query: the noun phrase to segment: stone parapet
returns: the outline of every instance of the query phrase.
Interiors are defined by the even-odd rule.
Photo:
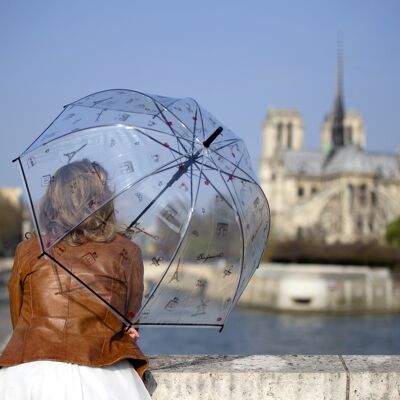
[[[150,356],[150,370],[146,372],[145,379],[146,385],[154,400],[163,399],[220,400],[224,399],[237,400],[269,399],[278,400],[315,400],[320,399],[343,400],[381,400],[400,400],[400,356],[357,356],[324,355],[306,356],[297,355],[276,356],[262,355],[240,356],[205,355],[188,355],[186,356]]]

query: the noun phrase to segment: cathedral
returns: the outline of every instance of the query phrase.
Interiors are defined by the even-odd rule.
[[[305,149],[303,145],[304,139],[304,129],[301,115],[297,110],[287,109],[273,109],[268,111],[263,127],[263,140],[260,164],[260,183],[269,200],[272,216],[272,236],[278,240],[291,240],[295,239],[316,240],[328,243],[350,243],[359,241],[384,240],[386,226],[400,215],[400,154],[371,152],[366,150],[366,137],[362,116],[358,113],[346,110],[344,106],[342,82],[342,58],[338,53],[337,62],[336,91],[332,111],[326,115],[322,124],[320,149]]]

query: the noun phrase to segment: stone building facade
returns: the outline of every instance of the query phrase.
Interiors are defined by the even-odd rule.
[[[19,187],[1,187],[0,190],[0,196],[2,197],[9,202],[10,202],[10,204],[16,208],[20,208],[21,206],[22,189]]]
[[[339,56],[338,62],[336,91],[333,110],[327,114],[323,122],[321,132],[321,149],[313,150],[304,148],[304,130],[302,118],[298,110],[278,109],[269,110],[263,128],[263,144],[260,165],[260,177],[261,185],[269,200],[272,214],[272,233],[276,239],[293,239],[297,238],[321,240],[328,243],[336,242],[349,243],[357,241],[383,240],[387,224],[391,222],[400,215],[400,154],[380,153],[366,151],[366,136],[361,114],[344,110],[342,90],[341,63]]]

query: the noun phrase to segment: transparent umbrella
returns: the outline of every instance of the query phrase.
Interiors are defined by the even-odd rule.
[[[226,319],[258,266],[269,235],[270,217],[268,202],[255,177],[244,141],[237,136],[191,98],[179,99],[146,94],[130,90],[106,90],[85,97],[68,105],[41,135],[17,158],[28,195],[34,223],[42,252],[64,269],[114,311],[127,326],[201,326],[222,328]],[[141,247],[144,261],[144,290],[140,306],[134,316],[117,309],[96,289],[92,279],[75,275],[72,266],[56,251],[57,245],[95,213],[108,208],[124,235]],[[60,168],[80,160],[91,161],[91,173],[97,175],[100,183],[108,187],[101,199],[88,197],[84,207],[69,219],[61,219],[59,209],[47,216],[51,226],[42,221],[40,214],[46,194],[54,183]],[[77,188],[69,187],[66,191],[73,192]]]

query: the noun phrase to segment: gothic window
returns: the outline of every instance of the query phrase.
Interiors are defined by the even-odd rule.
[[[348,186],[350,205],[350,210],[353,210],[354,204],[354,188],[352,184],[349,184]]]
[[[278,123],[277,126],[277,146],[280,147],[282,146],[283,138],[283,125],[282,123]]]
[[[359,197],[360,205],[365,206],[367,202],[367,188],[365,184],[362,184],[359,189]]]
[[[297,227],[297,239],[299,240],[304,239],[304,232],[302,227]]]
[[[375,191],[371,191],[371,203],[374,208],[377,204],[377,196]]]
[[[325,239],[333,235],[337,237],[341,235],[343,231],[342,221],[343,223],[342,205],[340,192],[332,196],[321,212],[319,220],[319,225],[322,233],[324,232]]]
[[[299,186],[297,191],[298,197],[303,197],[304,195],[304,188],[301,186]]]
[[[354,143],[353,138],[353,131],[352,126],[348,126],[346,129],[347,142],[348,144],[352,144]]]
[[[369,230],[371,232],[373,232],[374,228],[374,221],[373,216],[370,216],[368,224]]]
[[[363,230],[363,221],[361,216],[358,216],[357,219],[357,229],[358,233],[362,234]]]
[[[288,133],[287,140],[287,145],[288,149],[291,149],[292,147],[292,123],[288,123],[287,126],[287,135]]]

